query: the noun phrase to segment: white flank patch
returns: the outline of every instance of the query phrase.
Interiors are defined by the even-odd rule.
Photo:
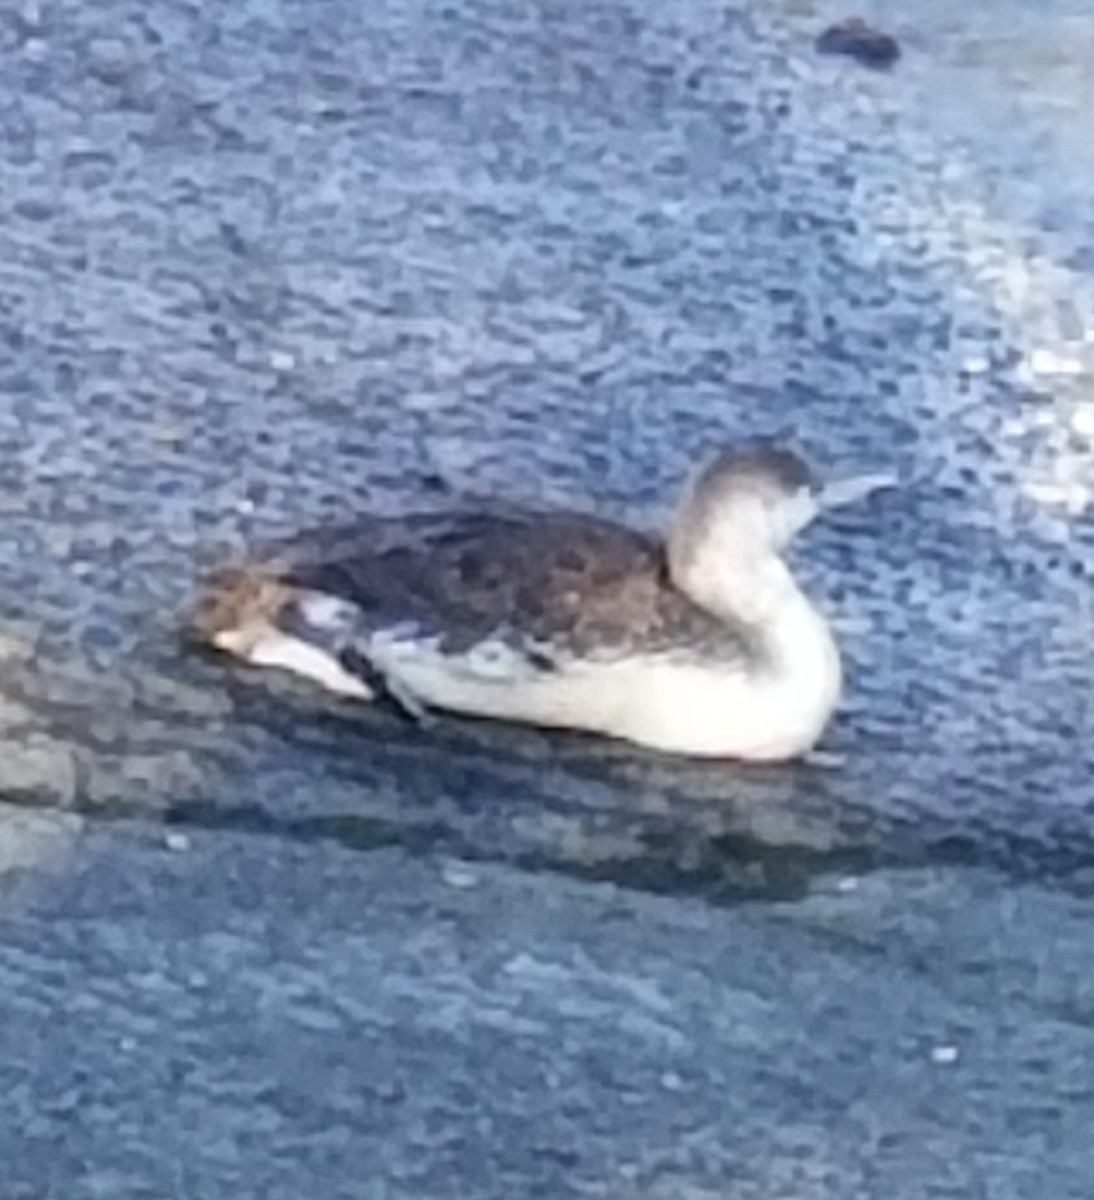
[[[341,632],[349,629],[360,613],[356,606],[337,597],[321,593],[312,593],[301,596],[296,603],[305,621],[316,629]]]
[[[459,656],[456,661],[470,674],[485,680],[502,681],[512,681],[539,675],[539,671],[520,648],[512,646],[499,638],[490,638],[476,644],[464,655]]]

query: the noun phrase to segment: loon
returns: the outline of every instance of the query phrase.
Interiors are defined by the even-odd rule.
[[[787,760],[808,754],[820,739],[840,700],[842,677],[840,652],[828,622],[797,584],[782,555],[793,537],[823,509],[855,501],[892,482],[888,476],[865,476],[819,487],[802,458],[787,449],[767,446],[759,449],[722,449],[689,481],[662,538],[582,513],[521,510],[433,512],[361,517],[303,533],[214,575],[192,614],[193,631],[202,642],[253,665],[286,669],[342,696],[368,701],[384,695],[418,717],[432,710],[597,733],[675,755],[761,761]]]

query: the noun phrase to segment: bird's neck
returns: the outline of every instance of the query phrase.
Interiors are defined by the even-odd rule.
[[[828,680],[837,691],[840,683],[838,650],[827,621],[798,585],[786,563],[772,551],[720,555],[716,563],[695,564],[675,582],[701,607],[730,626],[746,629],[767,668],[787,676],[807,675]]]
[[[684,565],[676,564],[672,573],[675,584],[700,606],[713,615],[727,622],[758,630],[776,619],[783,610],[801,602],[808,603],[783,560],[770,550],[741,549],[691,559]]]

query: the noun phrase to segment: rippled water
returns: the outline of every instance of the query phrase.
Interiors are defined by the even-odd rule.
[[[479,853],[540,854],[585,868],[718,870],[741,836],[821,850],[985,855],[1043,871],[1086,872],[1094,856],[1090,795],[1090,441],[1094,436],[1094,230],[1088,212],[1091,18],[1077,8],[1044,18],[1001,4],[957,17],[944,6],[875,6],[906,52],[886,75],[813,54],[812,37],[839,13],[826,7],[460,2],[359,5],[245,0],[228,8],[110,0],[91,9],[66,3],[3,18],[0,309],[4,314],[0,568],[10,753],[0,787],[57,803],[168,805],[214,822],[248,804],[266,820],[319,819],[356,838],[453,837]],[[840,626],[851,666],[848,706],[829,739],[844,765],[759,771],[669,763],[577,739],[464,725],[424,738],[383,716],[337,713],[278,683],[228,687],[226,673],[179,650],[174,634],[198,565],[250,534],[339,512],[350,502],[392,509],[436,499],[437,476],[454,489],[577,503],[649,520],[698,453],[716,441],[773,430],[792,436],[823,469],[896,468],[905,485],[805,537],[799,566]]]

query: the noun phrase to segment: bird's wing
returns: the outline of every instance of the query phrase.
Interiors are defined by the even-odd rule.
[[[660,544],[645,535],[616,524],[576,513],[489,513],[419,514],[388,519],[368,517],[341,527],[297,538],[280,576],[291,586],[351,603],[368,631],[403,628],[412,636],[434,639],[441,650],[457,654],[488,640],[506,640],[528,652],[537,645],[545,654],[584,657],[668,650],[681,643],[712,642],[726,648],[727,629],[688,600],[668,582]]]

